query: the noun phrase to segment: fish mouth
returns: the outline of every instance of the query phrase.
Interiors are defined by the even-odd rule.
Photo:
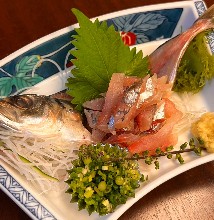
[[[17,132],[19,132],[19,130],[15,125],[15,123],[8,118],[2,114],[0,112],[0,128],[4,129],[5,130]]]
[[[0,128],[10,131],[14,131],[18,132],[19,131],[18,127],[19,123],[19,116],[17,110],[9,103],[5,100],[1,100],[0,103]]]
[[[0,128],[2,128],[4,130],[18,132],[20,132],[17,128],[7,124],[3,123],[2,122],[1,120],[0,123]]]

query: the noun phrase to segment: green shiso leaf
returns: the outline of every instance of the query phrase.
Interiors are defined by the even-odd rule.
[[[110,80],[113,73],[118,73],[122,72],[128,75],[134,75],[139,77],[143,77],[149,73],[148,64],[148,57],[143,58],[142,52],[137,53],[135,48],[131,49],[124,44],[119,33],[115,31],[113,26],[108,27],[106,21],[100,22],[97,20],[93,22],[81,12],[76,9],[72,9],[72,11],[78,20],[80,28],[76,29],[76,34],[72,43],[77,48],[70,53],[76,58],[72,61],[75,67],[72,71],[74,77],[70,77],[67,82],[68,92],[73,98],[72,103],[78,105],[79,109],[85,101],[95,99],[93,98],[99,97],[100,93],[103,93],[107,91]]]
[[[206,33],[203,32],[196,36],[190,44],[185,53],[181,61],[178,71],[173,90],[177,92],[188,92],[197,93],[203,88],[207,81],[214,77],[214,56],[209,53],[206,43],[207,43]]]

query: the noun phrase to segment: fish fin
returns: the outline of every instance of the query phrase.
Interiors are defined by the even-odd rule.
[[[50,97],[52,98],[61,100],[71,102],[72,98],[72,97],[65,92],[68,90],[63,90],[61,91],[56,93],[49,96]]]
[[[214,22],[214,4],[206,10],[199,18],[198,20],[205,19],[212,19],[213,24]]]

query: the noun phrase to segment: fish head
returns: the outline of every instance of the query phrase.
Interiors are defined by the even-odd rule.
[[[5,128],[10,130],[19,131],[19,130],[23,123],[26,123],[26,118],[29,122],[31,121],[40,118],[44,114],[44,110],[46,107],[47,102],[45,102],[45,100],[43,96],[31,95],[18,95],[16,96],[11,96],[4,99],[0,100],[0,127]]]
[[[40,137],[44,137],[63,136],[63,140],[68,141],[87,141],[91,139],[90,133],[84,127],[82,123],[82,119],[80,113],[75,111],[71,103],[50,97],[51,96],[46,96],[31,94],[25,94],[23,95],[11,96],[4,99],[0,101],[0,128],[6,129],[11,132],[15,132],[32,134]]]

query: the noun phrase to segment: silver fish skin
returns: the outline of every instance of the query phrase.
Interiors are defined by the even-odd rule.
[[[168,78],[168,82],[174,83],[176,76],[177,70],[179,66],[181,60],[188,46],[195,36],[202,32],[210,29],[214,29],[214,5],[213,5],[201,16],[200,16],[190,28],[181,34],[171,39],[156,49],[153,53],[149,55],[149,60],[151,71],[152,73],[156,73],[159,77],[166,75]]]
[[[64,140],[68,141],[77,142],[82,142],[84,143],[91,142],[91,135],[89,131],[83,126],[81,116],[78,112],[74,110],[70,102],[65,101],[57,99],[47,96],[41,96],[32,94],[27,94],[25,95],[20,95],[8,97],[0,101],[0,126],[12,132],[29,132],[39,137],[45,137],[58,135],[60,134]]]

